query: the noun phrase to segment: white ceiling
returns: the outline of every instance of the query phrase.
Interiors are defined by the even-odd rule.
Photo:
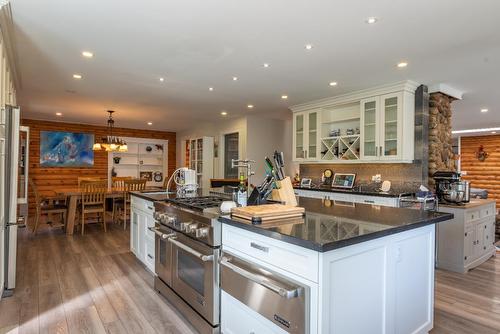
[[[464,100],[455,102],[454,129],[500,126],[500,97],[497,79],[500,75],[500,0],[422,0],[418,1],[400,0],[180,0],[12,0],[12,5],[23,86],[18,98],[27,118],[56,119],[55,112],[62,112],[64,121],[105,124],[107,108],[116,110],[117,126],[148,128],[146,121],[153,121],[152,129],[177,130],[188,129],[193,122],[219,119],[221,110],[226,110],[231,118],[253,112],[280,117],[287,115],[287,106],[387,83],[408,79],[427,84],[444,83],[464,92]],[[363,21],[370,16],[380,17],[379,22],[370,26]],[[80,56],[83,50],[94,51],[95,57],[89,60]],[[402,59],[410,64],[404,70],[394,66]],[[72,78],[72,73],[82,73],[83,79],[78,81]],[[308,42],[314,46],[310,52],[303,47]],[[329,87],[329,81],[338,81],[338,87]],[[479,108],[488,107],[489,112],[481,115]],[[248,103],[256,105],[252,111],[246,108]],[[281,100],[281,94],[288,94],[289,100]],[[266,62],[272,65],[266,69],[261,65]]]

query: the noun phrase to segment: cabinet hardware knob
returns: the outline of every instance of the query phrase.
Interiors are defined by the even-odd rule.
[[[468,235],[466,231],[465,236],[467,236]]]
[[[465,255],[464,260],[467,260],[467,256],[466,257]]]

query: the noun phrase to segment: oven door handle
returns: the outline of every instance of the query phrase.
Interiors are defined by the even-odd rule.
[[[163,239],[167,239],[175,236],[177,234],[173,233],[166,234],[162,232],[157,228],[155,227],[148,227],[149,230],[153,232],[161,238]]]
[[[178,241],[173,238],[170,238],[167,240],[176,246],[193,255],[204,262],[214,261],[213,260],[214,256],[212,255],[205,255],[182,243]]]
[[[219,261],[221,265],[222,265],[253,282],[263,286],[284,298],[288,299],[297,298],[300,294],[301,287],[290,290],[280,286],[272,283],[268,281],[263,277],[259,275],[250,272],[230,262],[230,260],[226,257],[222,257]]]

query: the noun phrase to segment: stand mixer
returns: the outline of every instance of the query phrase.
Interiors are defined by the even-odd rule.
[[[462,205],[470,201],[470,185],[468,181],[461,181],[460,174],[459,172],[445,171],[436,171],[433,176],[436,184],[436,194],[440,203],[443,204]]]

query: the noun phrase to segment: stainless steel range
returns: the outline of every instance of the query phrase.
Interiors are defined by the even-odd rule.
[[[155,214],[156,224],[153,230],[156,235],[155,284],[155,289],[167,298],[191,323],[201,333],[218,333],[220,321],[220,300],[219,263],[221,240],[221,225],[218,219],[218,208],[224,199],[219,197],[211,196],[204,197],[184,198],[171,199],[166,202],[155,202]]]

